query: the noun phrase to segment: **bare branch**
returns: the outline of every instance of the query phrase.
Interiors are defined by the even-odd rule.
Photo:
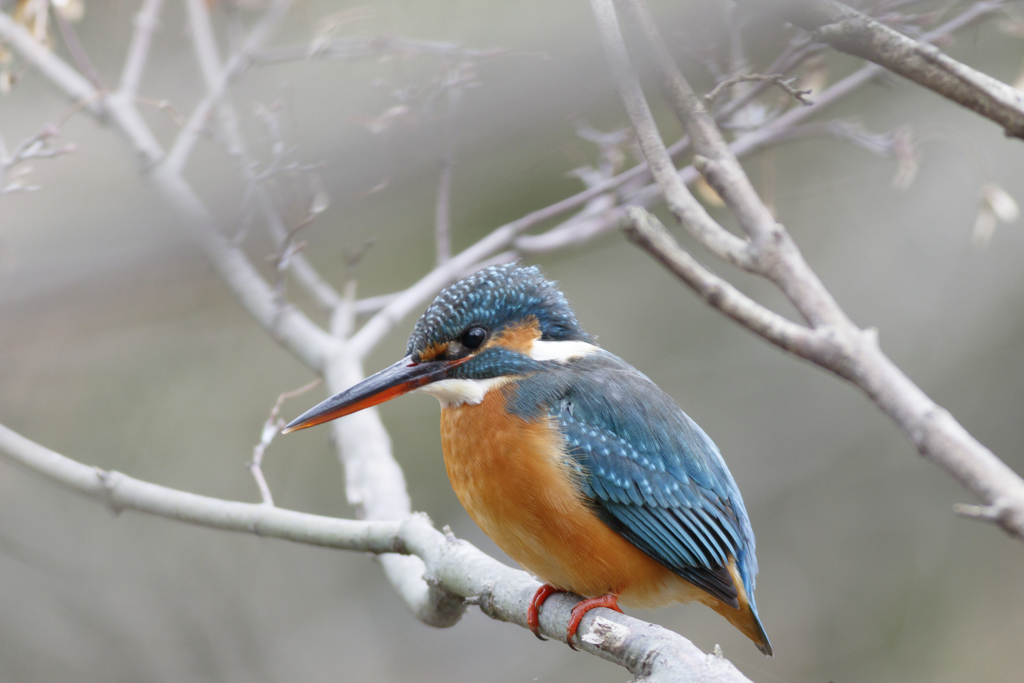
[[[403,477],[391,455],[390,442],[375,411],[367,411],[332,424],[346,467],[348,497],[370,521],[348,523],[369,526],[349,527],[356,534],[398,524],[390,544],[375,538],[385,571],[412,611],[427,624],[451,625],[463,611],[463,597],[476,596],[487,614],[524,624],[527,600],[537,585],[522,573],[501,567],[469,546],[444,537],[419,518],[404,518],[410,508]],[[150,181],[186,222],[194,227],[212,262],[254,318],[309,366],[326,375],[330,392],[342,390],[362,377],[361,357],[401,318],[447,283],[481,264],[501,249],[528,243],[524,231],[594,199],[596,204],[613,200],[595,215],[578,216],[546,234],[566,239],[564,245],[587,239],[581,225],[605,226],[618,216],[614,197],[605,195],[645,176],[646,170],[639,166],[575,196],[502,227],[386,303],[348,346],[325,333],[300,313],[274,300],[273,293],[241,252],[221,237],[210,213],[179,174],[191,148],[180,151],[174,162],[150,175]],[[586,648],[625,664],[639,676],[654,680],[683,680],[685,672],[665,670],[669,656],[688,657],[697,670],[723,680],[745,680],[726,663],[704,656],[683,639],[643,631],[647,625],[601,611],[585,619],[581,631]],[[162,154],[129,98],[121,101],[94,92],[86,83],[88,98],[78,98],[85,104],[97,103],[94,114],[101,116],[109,111],[114,124],[147,161],[157,160]],[[231,78],[241,72],[255,47],[253,32],[219,76],[189,122],[194,134],[200,133]],[[571,599],[554,597],[542,614],[542,628],[551,635],[563,634]],[[99,478],[105,501],[120,501],[125,475],[97,472],[90,470],[87,488],[94,489]],[[766,143],[798,119],[783,116],[760,137],[748,138],[747,150]],[[264,517],[248,517],[254,508],[274,510],[266,505],[231,509],[263,531]],[[3,439],[5,433],[0,430],[0,450],[9,450]],[[399,556],[392,553],[413,551],[418,557]],[[683,170],[681,178],[695,177],[693,170]],[[653,144],[663,146],[655,128]],[[667,175],[678,175],[669,161]],[[357,310],[353,291],[348,302]],[[379,521],[399,515],[405,520]],[[0,15],[0,37],[6,30]],[[650,644],[657,638],[666,638],[655,647]],[[681,653],[673,648],[691,648]]]
[[[532,254],[547,253],[581,245],[615,229],[622,220],[624,213],[620,207],[608,207],[588,216],[584,211],[577,217],[567,221],[546,232],[536,235],[524,235],[514,240],[513,245],[516,251],[523,254]],[[610,197],[608,203],[612,203]]]
[[[148,56],[153,35],[159,25],[159,18],[164,0],[143,0],[142,5],[134,21],[135,28],[123,68],[118,90],[127,96],[132,97],[137,94],[139,84]]]
[[[216,40],[205,0],[185,0],[189,26],[198,64],[208,91],[216,92],[225,75],[222,71]],[[279,2],[274,4],[283,5],[281,17],[289,9],[290,2]],[[259,47],[254,45],[247,52],[254,52]]]
[[[73,28],[62,12],[55,6],[52,12],[53,17],[68,51],[80,72],[86,76],[97,90],[103,91],[105,89],[94,66],[82,46]]]
[[[279,306],[273,292],[241,251],[229,243],[221,234],[212,215],[192,189],[174,170],[173,165],[161,164],[145,176],[171,208],[175,210],[184,225],[190,227],[213,265],[247,310],[273,337],[314,370],[322,372],[328,356],[337,352],[337,342],[300,312],[290,306]],[[58,57],[35,41],[27,31],[4,13],[0,13],[0,37],[38,68],[60,89],[101,120],[109,120],[129,144],[145,169],[164,157],[163,150],[129,98],[121,94],[103,94],[93,90],[87,81]],[[255,30],[258,40],[251,36],[246,45],[257,44],[266,38],[274,24],[265,16]],[[281,8],[276,3],[267,13],[271,20]]]
[[[684,228],[714,254],[729,263],[746,270],[755,269],[747,242],[727,231],[714,221],[681,181],[654,121],[653,116],[630,64],[611,0],[590,0],[602,41],[618,90],[635,129],[638,142],[670,210]]]
[[[784,19],[811,32],[814,39],[825,42],[839,50],[867,59],[909,79],[993,121],[1003,127],[1007,136],[1024,139],[1024,93],[949,57],[934,46],[905,35],[836,0],[772,0]],[[993,11],[1002,6],[1004,2],[993,1],[976,3]]]
[[[312,545],[372,552],[392,552],[397,551],[395,538],[401,526],[400,522],[367,522],[323,517],[285,510],[264,505],[231,502],[183,492],[138,480],[118,472],[103,470],[78,463],[29,440],[0,424],[0,453],[6,460],[23,467],[63,486],[100,502],[115,512],[135,510],[197,525],[294,541]]]
[[[278,242],[278,251],[270,259],[274,265],[275,277],[275,291],[281,306],[286,303],[285,294],[285,273],[292,268],[293,262],[300,257],[306,243],[298,240],[299,234],[306,228],[313,224],[317,218],[327,207],[327,195],[321,190],[314,195],[307,208],[306,215],[294,226],[286,231],[284,238]],[[311,270],[312,266],[307,264]]]
[[[243,253],[222,236],[211,213],[180,175],[175,164],[161,164],[145,176],[193,234],[210,261],[245,309],[270,334],[310,368],[325,377],[333,394],[359,381],[363,373],[357,356],[347,353],[343,343],[312,323],[304,314],[280,302]],[[390,441],[376,411],[371,409],[332,424],[346,469],[348,501],[362,510],[367,520],[404,518],[411,510],[402,472],[391,455]],[[425,623],[444,627],[456,622],[463,611],[462,603],[441,587],[425,582],[423,560],[385,553],[380,559],[386,575],[414,614]],[[95,95],[96,100],[107,105],[98,112],[109,112],[112,121],[135,149],[143,152],[144,159],[159,159],[163,153],[129,98]],[[83,80],[57,58],[45,52],[41,62],[62,79],[66,71],[73,75],[57,84],[79,87]],[[257,25],[256,34],[269,32],[268,17],[272,18],[281,5],[275,4]],[[243,43],[243,47],[259,43],[250,35]],[[0,37],[8,25],[0,20]],[[17,36],[21,28],[13,24],[12,32]]]
[[[443,85],[447,105],[444,117],[440,156],[441,168],[435,210],[435,227],[436,261],[437,265],[443,265],[451,256],[450,211],[452,175],[455,163],[454,155],[455,145],[455,120],[461,99],[463,87],[458,84],[465,79],[462,68],[455,68],[449,72]]]
[[[825,324],[845,327],[851,324],[824,286],[803,260],[797,247],[783,227],[776,222],[771,212],[761,200],[717,126],[679,70],[663,41],[643,0],[628,0],[625,4],[643,32],[645,40],[653,54],[661,87],[671,107],[691,139],[695,152],[694,165],[732,211],[752,242],[750,270],[766,276],[779,286],[808,322],[815,326]],[[608,22],[602,35],[605,41],[616,47],[608,54],[617,61],[626,60],[616,73],[629,80],[628,88],[639,92],[641,86],[629,68],[625,45],[616,25]],[[606,5],[608,9],[601,19],[614,12],[611,0],[592,0],[594,4]]]
[[[293,0],[273,0],[270,6],[222,70],[210,61],[216,54],[206,46],[199,48],[198,44],[208,37],[203,33],[194,33],[203,73],[208,80],[208,93],[195,108],[184,128],[179,134],[163,163],[171,174],[178,174],[182,171],[214,108],[226,92],[231,81],[243,72],[248,65],[252,54],[259,50],[290,8]],[[194,3],[188,5],[191,11]]]
[[[93,86],[74,69],[68,65],[33,37],[30,32],[16,22],[5,12],[0,12],[0,38],[14,50],[21,54],[25,60],[41,70],[45,76],[69,97],[74,104],[83,106],[96,116],[102,117],[105,113],[99,95]]]
[[[183,225],[188,226],[218,273],[250,315],[275,339],[313,370],[322,374],[329,358],[340,351],[340,345],[335,339],[292,306],[280,303],[274,291],[259,274],[243,252],[222,236],[213,216],[188,184],[181,178],[159,168],[150,177],[156,190],[178,215]]]

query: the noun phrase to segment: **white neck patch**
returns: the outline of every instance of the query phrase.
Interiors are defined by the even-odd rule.
[[[600,347],[590,343],[576,340],[572,341],[550,341],[534,340],[529,355],[535,361],[552,361],[567,362],[600,351]]]

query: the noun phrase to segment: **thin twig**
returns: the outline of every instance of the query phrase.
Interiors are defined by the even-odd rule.
[[[254,447],[253,458],[247,465],[258,486],[263,504],[273,506],[274,504],[270,489],[262,470],[262,463],[266,450],[274,439],[285,426],[285,421],[280,418],[280,408],[285,400],[299,396],[320,385],[322,380],[318,378],[300,388],[279,395],[262,429],[260,442]]]
[[[25,176],[32,170],[28,167],[16,168],[21,164],[34,159],[47,159],[76,152],[76,146],[71,144],[60,147],[53,147],[51,143],[59,134],[59,129],[52,125],[48,125],[35,135],[22,141],[10,154],[0,137],[0,195],[18,192],[26,192],[37,191],[40,187],[25,183]],[[8,183],[7,176],[14,173],[14,179]]]
[[[455,163],[456,128],[455,123],[462,95],[463,87],[457,83],[465,80],[462,67],[450,71],[445,80],[447,85],[443,88],[447,103],[443,120],[443,131],[440,143],[442,147],[440,154],[441,168],[435,210],[435,229],[436,261],[437,265],[443,265],[451,256],[451,225],[450,212],[452,176]],[[476,76],[470,75],[469,82],[473,82]]]
[[[397,535],[382,536],[383,527],[397,522],[342,522],[328,520],[329,538],[319,537],[319,518],[292,514],[268,506],[230,503],[162,489],[113,473],[78,465],[0,428],[0,451],[22,464],[111,505],[115,509],[140,509],[187,521],[223,528],[385,553],[380,559],[386,573],[417,618],[441,627],[456,622],[464,609],[462,595],[482,595],[485,611],[493,617],[525,624],[526,608],[538,584],[521,572],[504,567],[466,544],[450,541],[424,523],[421,517],[406,518],[409,503],[401,472],[390,455],[390,443],[375,411],[368,410],[332,424],[346,461],[348,498],[370,519],[401,517]],[[362,376],[358,359],[292,309],[276,310],[271,292],[241,252],[220,235],[210,213],[181,177],[160,166],[146,177],[197,237],[215,267],[255,319],[302,360],[326,375],[332,391],[350,385]],[[610,615],[606,619],[619,627],[613,633],[595,620],[606,615],[597,612],[580,626],[585,649],[608,657],[653,680],[673,680],[685,674],[674,667],[714,671],[721,666],[725,680],[744,681],[735,669],[708,659],[686,640],[636,620]],[[564,633],[573,599],[556,596],[545,607],[540,628],[546,634]],[[122,112],[112,118],[135,147],[154,152],[145,128],[133,127],[134,119]],[[133,103],[125,98],[116,105],[130,112]],[[417,557],[393,555],[410,549]],[[435,580],[429,584],[423,579],[425,572]]]
[[[643,33],[646,43],[654,58],[660,86],[674,113],[689,135],[695,151],[694,165],[724,201],[750,238],[749,269],[767,277],[778,285],[805,319],[813,325],[853,326],[816,275],[801,257],[797,246],[761,199],[712,118],[678,68],[658,30],[644,0],[626,0],[624,4]],[[595,6],[606,9],[598,16],[609,59],[621,65],[615,71],[620,82],[620,91],[628,90],[630,97],[644,98],[639,82],[632,72],[624,41],[615,18],[612,0],[591,0]],[[631,112],[634,126],[656,129],[647,109],[644,114]],[[677,216],[680,221],[689,217]]]
[[[528,230],[613,190],[642,181],[650,175],[645,161],[588,189],[501,226],[467,249],[459,268],[450,268],[451,262],[429,273],[407,289],[386,296],[387,301],[354,337],[351,348],[355,353],[371,348],[399,321],[434,296],[436,292],[489,254],[507,247]],[[790,127],[801,123],[856,92],[885,71],[880,67],[871,63],[817,94],[814,105],[790,109],[758,129],[748,132],[731,143],[730,148],[738,158],[751,154],[780,139]],[[934,41],[969,26],[990,13],[990,9],[974,6],[924,36],[925,40]],[[621,193],[620,204],[647,206],[659,200],[661,195],[657,184]],[[585,219],[593,225],[600,223],[594,234],[600,234],[617,226],[621,213],[608,210],[601,217],[593,216]],[[732,102],[719,112],[719,117],[728,118],[748,102],[746,95],[741,101]],[[699,175],[692,165],[679,170],[679,177],[686,185],[694,182]],[[689,138],[685,137],[668,149],[670,155],[675,156],[689,149]],[[371,312],[383,302],[384,298],[375,298],[369,305],[358,307],[359,312]],[[549,232],[570,226],[573,221],[568,221]]]
[[[134,20],[134,30],[128,52],[124,64],[118,90],[131,98],[137,94],[140,81],[148,57],[153,36],[159,25],[159,19],[164,0],[143,0],[141,7]]]
[[[442,149],[440,155],[441,168],[435,210],[435,228],[436,264],[441,265],[451,257],[451,224],[450,213],[452,174],[455,164],[456,127],[455,122],[463,90],[462,86],[456,84],[463,79],[463,69],[457,68],[450,71],[446,79],[451,85],[444,88],[447,105],[443,120],[443,130],[441,141]]]
[[[80,72],[85,75],[98,91],[106,90],[100,79],[99,75],[78,39],[77,35],[70,23],[55,6],[51,11],[66,46]]]
[[[828,336],[789,320],[749,298],[728,282],[714,274],[678,244],[657,218],[642,208],[635,207],[627,210],[628,220],[623,227],[629,239],[649,252],[714,308],[775,344],[801,357],[818,362],[823,362],[837,353]]]
[[[238,250],[217,237],[213,218],[180,176],[156,172],[151,181],[186,221],[196,218],[199,235],[219,271],[257,321],[312,367],[328,373],[331,391],[350,385],[363,374],[357,357],[294,311],[273,309],[269,289]],[[429,623],[441,623],[445,619],[457,619],[458,609],[445,610],[422,577],[427,570],[450,595],[481,595],[484,607],[509,619],[524,619],[528,597],[537,584],[514,570],[483,571],[482,560],[461,553],[468,546],[445,541],[446,545],[424,545],[416,549],[419,564],[403,564],[412,571],[400,570],[399,562],[414,559],[389,555],[382,559],[389,576],[416,580],[396,585],[414,611]],[[381,514],[402,514],[403,503],[393,504],[396,497],[407,499],[402,478],[380,470],[393,467],[387,436],[374,412],[368,411],[333,425],[345,453],[359,452],[355,459],[347,459],[351,497],[370,517]],[[604,654],[612,653],[610,642],[618,642],[617,660],[649,665],[655,673],[662,671],[670,649],[650,650],[648,636],[634,640],[640,628],[634,620],[624,622],[609,616],[611,623],[627,626],[630,636],[622,640],[608,636],[621,634],[602,623],[603,632],[588,634],[605,617],[604,613],[584,620],[581,632],[586,643],[601,642]],[[461,266],[468,268],[509,243],[526,228],[522,222],[510,224],[466,252]],[[394,301],[403,303],[390,311],[391,315],[408,308],[417,296],[432,296],[439,287],[436,280],[458,276],[458,270],[450,267],[457,256],[447,263],[443,274],[436,271]],[[86,485],[94,489],[99,478],[100,493],[116,505],[121,501],[120,476],[88,469]],[[541,628],[550,635],[565,627],[550,620],[571,602],[552,598],[555,609],[544,608]],[[560,204],[557,211],[548,206],[552,218],[607,191],[607,187],[572,205]],[[139,130],[130,128],[124,131],[135,147],[148,147]],[[506,598],[513,587],[522,594],[522,602]],[[250,517],[242,519],[259,533],[263,528]],[[253,507],[272,510],[267,506],[252,506],[237,511],[248,514]],[[432,289],[426,293],[425,282],[433,276]],[[643,642],[644,649],[630,649],[638,640]],[[385,552],[394,552],[400,549],[390,545]],[[0,16],[0,35],[6,29]],[[119,127],[128,119],[115,119]],[[697,659],[694,664],[705,666],[704,660]],[[653,673],[636,670],[637,675]]]
[[[717,84],[711,91],[704,95],[704,102],[709,105],[726,89],[740,83],[751,82],[768,82],[779,87],[802,104],[806,106],[811,106],[814,102],[806,97],[812,90],[799,90],[793,87],[794,78],[788,78],[783,74],[777,73],[775,74],[751,74],[734,76]]]
[[[429,55],[455,59],[474,59],[489,58],[512,54],[504,50],[498,49],[481,50],[465,48],[455,43],[408,39],[390,36],[378,36],[369,38],[342,38],[321,42],[314,46],[304,45],[266,49],[259,51],[253,55],[253,63],[258,64],[272,64],[289,61],[325,58],[359,59],[369,57],[377,57],[384,54],[398,54],[408,56]]]

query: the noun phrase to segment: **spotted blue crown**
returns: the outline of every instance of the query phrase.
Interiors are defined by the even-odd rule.
[[[534,316],[539,325],[543,340],[559,341],[566,340],[591,341],[589,336],[582,330],[566,298],[558,289],[556,283],[546,279],[536,267],[512,263],[483,269],[449,286],[440,293],[417,322],[407,345],[407,354],[413,355],[436,344],[442,344],[457,338],[470,326],[479,325],[492,332],[496,332],[510,323],[519,322]]]

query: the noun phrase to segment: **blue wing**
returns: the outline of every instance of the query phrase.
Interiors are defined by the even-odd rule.
[[[728,604],[738,608],[738,592],[727,569],[729,557],[735,558],[752,609],[756,566],[754,537],[738,488],[713,441],[670,398],[641,373],[613,355],[602,351],[519,381],[512,405],[513,410],[530,420],[545,414],[556,420],[566,440],[567,453],[580,474],[584,494],[595,504],[596,511],[610,527],[679,575]]]

